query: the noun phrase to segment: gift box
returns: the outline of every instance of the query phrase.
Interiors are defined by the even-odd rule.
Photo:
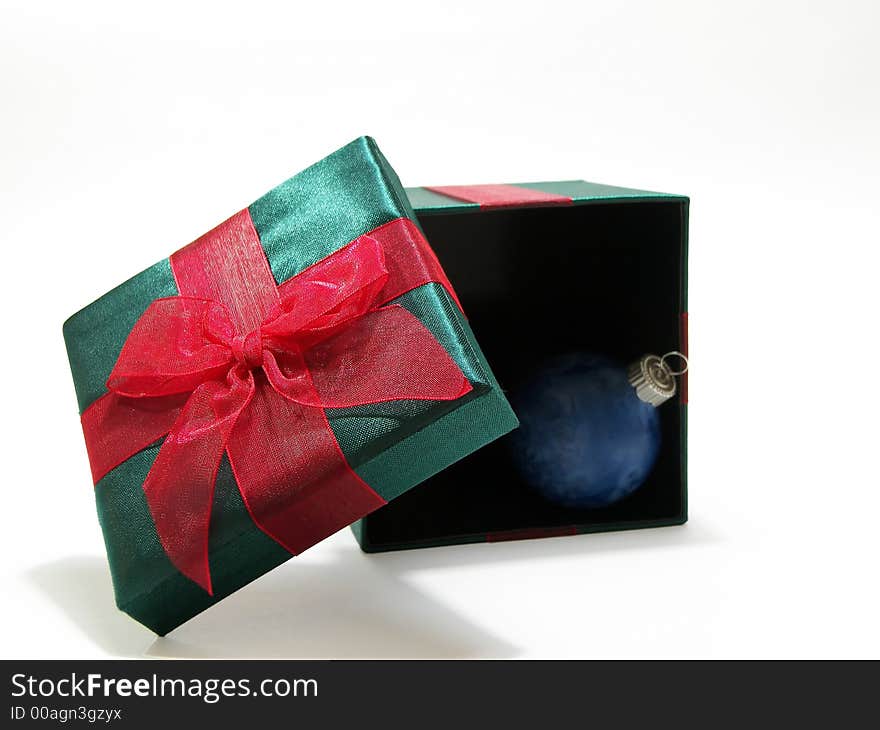
[[[397,177],[372,140],[361,138],[293,177],[194,242],[132,278],[71,317],[63,326],[118,607],[161,635],[296,554],[406,492],[410,488],[515,427],[516,420],[473,335],[455,293],[424,236]]]
[[[629,364],[648,352],[687,351],[687,258],[688,198],[577,181],[511,185],[455,186],[406,190],[427,237],[459,295],[470,322],[503,387],[515,392],[517,383],[555,355],[586,350]],[[507,540],[683,524],[687,518],[686,460],[687,386],[685,374],[673,399],[658,408],[662,441],[659,457],[646,482],[628,498],[602,509],[585,509],[557,506],[527,487],[511,459],[510,442],[515,434],[508,435],[435,476],[358,523],[354,529],[363,550],[370,552],[463,543]]]

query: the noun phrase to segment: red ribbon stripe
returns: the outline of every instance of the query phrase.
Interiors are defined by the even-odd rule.
[[[497,184],[485,184],[465,186],[434,186],[424,188],[433,192],[458,200],[479,204],[481,208],[497,208],[527,206],[565,205],[574,202],[571,197],[513,185]]]

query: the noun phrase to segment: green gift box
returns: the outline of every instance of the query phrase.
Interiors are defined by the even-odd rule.
[[[585,350],[630,363],[648,352],[687,351],[687,252],[689,200],[684,197],[577,181],[406,189],[421,225],[457,291],[473,328],[504,388],[511,387],[553,355]],[[526,487],[510,458],[506,436],[431,478],[361,521],[354,530],[363,550],[370,552],[454,544],[518,539],[683,524],[687,518],[687,384],[685,375],[674,399],[659,408],[662,438],[659,458],[646,482],[628,498],[603,509],[574,509],[553,505]]]
[[[362,137],[287,181],[192,244],[137,275],[71,317],[63,328],[95,484],[95,496],[118,607],[161,635],[323,538],[355,521],[514,428],[516,420],[429,245],[395,173],[371,139]]]

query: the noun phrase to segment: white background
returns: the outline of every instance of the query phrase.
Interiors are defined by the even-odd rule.
[[[877,2],[457,2],[239,2],[131,4],[3,1],[0,26],[0,207],[2,215],[2,460],[2,584],[0,652],[11,657],[169,656],[760,657],[877,657],[880,653],[878,418],[878,229],[880,106]],[[365,132],[374,136],[407,185],[581,179],[691,195],[690,524],[680,528],[363,556],[346,530],[285,565],[161,640],[115,610],[60,325],[66,317],[127,277],[165,256],[303,167]]]

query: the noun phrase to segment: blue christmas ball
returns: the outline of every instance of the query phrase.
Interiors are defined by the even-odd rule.
[[[521,422],[521,427],[512,433],[510,440],[512,458],[525,482],[548,500],[567,507],[598,508],[617,502],[635,491],[647,478],[658,456],[661,439],[658,409],[638,398],[624,367],[604,357],[581,353],[563,357],[547,365],[511,395],[512,404]]]

